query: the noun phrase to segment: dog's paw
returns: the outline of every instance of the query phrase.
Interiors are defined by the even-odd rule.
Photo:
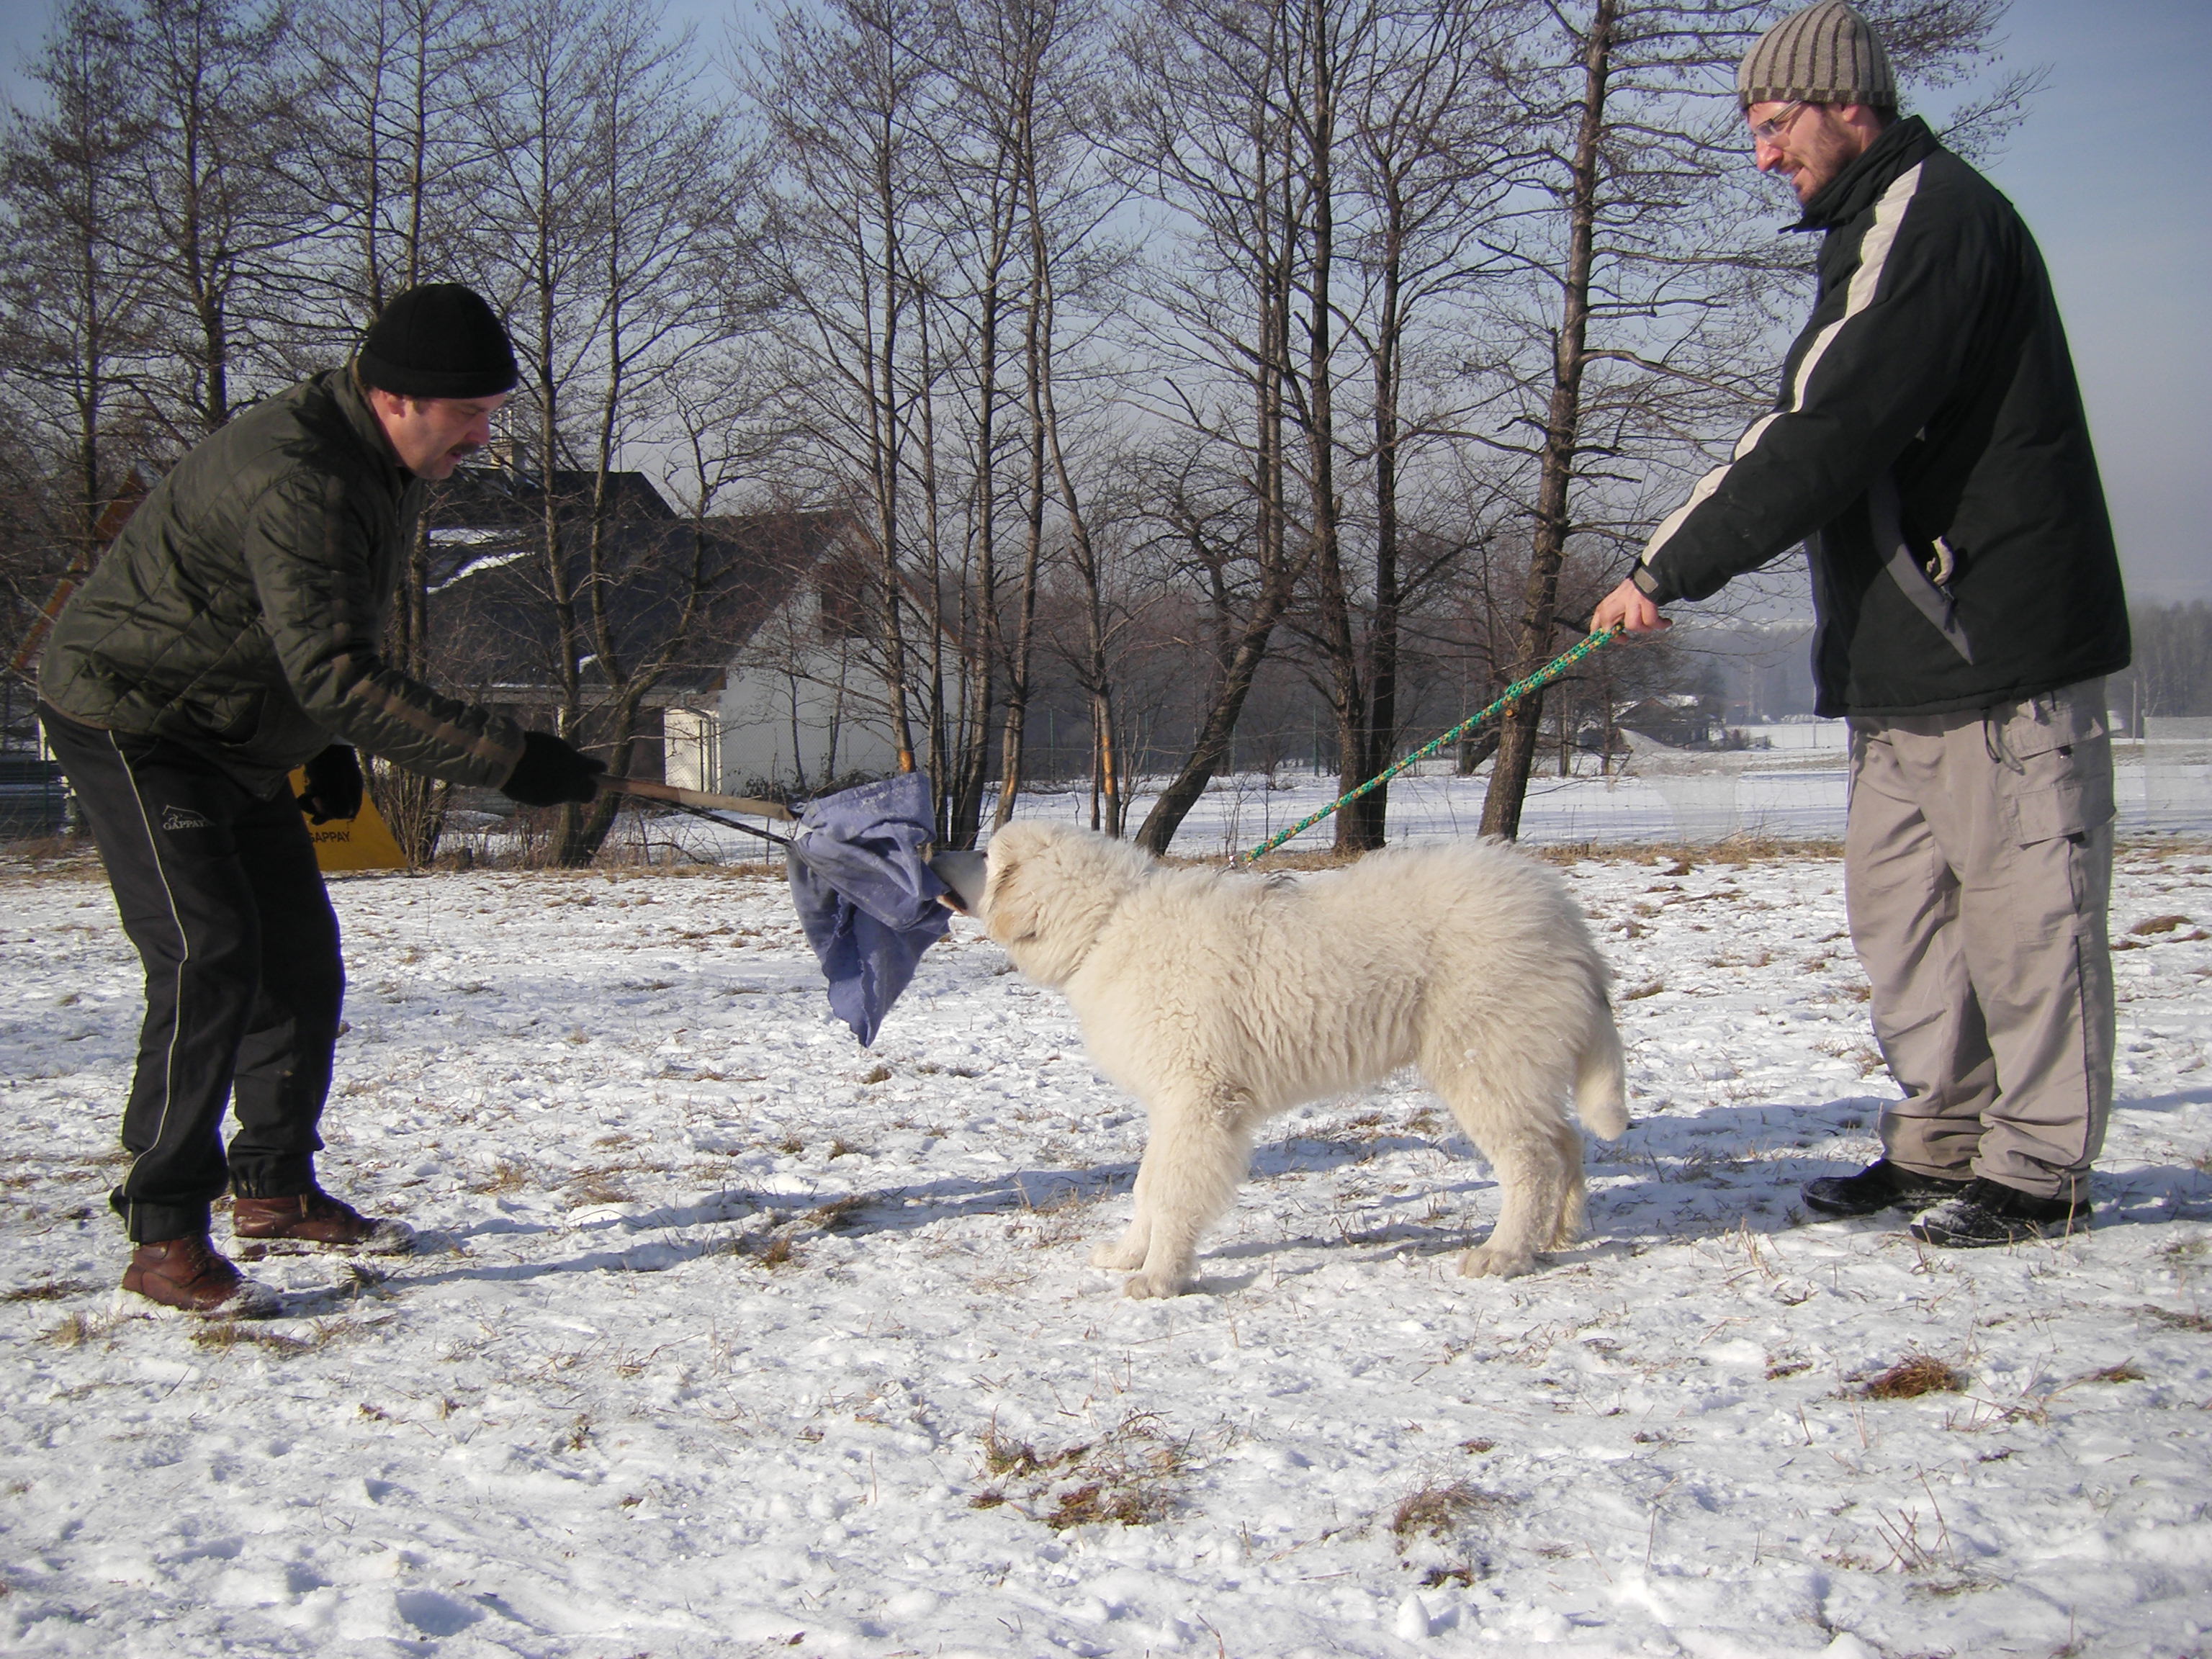
[[[1195,1282],[1195,1275],[1162,1270],[1152,1270],[1133,1273],[1124,1284],[1125,1296],[1137,1299],[1164,1298],[1178,1296],[1191,1289]]]
[[[1091,1264],[1096,1267],[1117,1270],[1129,1270],[1141,1267],[1148,1253],[1146,1244],[1140,1242],[1133,1244],[1127,1238],[1097,1245],[1090,1255]]]
[[[1462,1255],[1460,1267],[1462,1276],[1512,1278],[1526,1273],[1534,1266],[1534,1255],[1526,1252],[1505,1252],[1486,1245],[1471,1248]]]

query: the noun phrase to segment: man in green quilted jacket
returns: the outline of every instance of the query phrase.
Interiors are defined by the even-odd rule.
[[[403,1223],[370,1218],[319,1189],[313,1166],[344,986],[338,932],[303,818],[352,817],[362,799],[356,748],[453,784],[494,786],[528,805],[590,800],[604,765],[555,737],[440,694],[384,661],[380,644],[425,491],[480,447],[519,376],[507,334],[485,301],[464,286],[433,283],[395,296],[370,327],[354,361],[253,406],[193,449],[153,491],[59,618],[40,666],[40,720],[96,840],[123,921],[145,967],[145,1015],[121,1139],[131,1161],[110,1198],[134,1247],[124,1290],[194,1313],[270,1314],[278,1304],[210,1243],[212,1200],[230,1191],[234,1236],[302,1248],[404,1250],[412,1237]],[[287,780],[304,764],[309,788],[295,800]],[[236,1121],[227,1149],[220,1136],[227,1104]]]

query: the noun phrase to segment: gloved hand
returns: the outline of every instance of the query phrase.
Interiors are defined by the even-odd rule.
[[[532,731],[526,733],[524,754],[500,790],[508,798],[528,806],[550,806],[568,802],[585,803],[592,799],[597,791],[597,777],[608,770],[605,763],[584,754],[553,734]]]
[[[363,802],[364,780],[356,750],[349,745],[334,743],[306,762],[307,787],[295,799],[312,823],[319,825],[334,819],[351,820],[358,816]]]

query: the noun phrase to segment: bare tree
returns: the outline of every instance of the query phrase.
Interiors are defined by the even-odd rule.
[[[1356,65],[1346,99],[1352,153],[1344,173],[1354,216],[1346,256],[1358,274],[1359,291],[1345,325],[1370,377],[1367,611],[1356,658],[1334,665],[1340,729],[1340,785],[1347,789],[1388,768],[1401,731],[1402,627],[1408,612],[1443,597],[1444,585],[1459,579],[1496,501],[1466,481],[1439,440],[1454,425],[1449,358],[1437,337],[1453,325],[1486,266],[1474,241],[1502,198],[1498,151],[1503,126],[1494,82],[1500,39],[1519,20],[1522,8],[1474,0],[1430,0],[1377,8],[1366,60]],[[1388,786],[1371,791],[1340,814],[1339,846],[1364,848],[1383,842]],[[1447,463],[1437,477],[1423,479],[1424,463],[1433,457]],[[1340,652],[1354,642],[1339,635]]]
[[[1294,174],[1296,135],[1280,105],[1279,85],[1294,62],[1287,4],[1234,0],[1172,0],[1134,30],[1128,50],[1136,90],[1127,155],[1150,170],[1152,192],[1180,216],[1171,258],[1152,262],[1148,299],[1167,322],[1164,416],[1188,433],[1155,472],[1166,488],[1157,495],[1155,545],[1205,585],[1213,680],[1186,757],[1149,810],[1135,839],[1160,853],[1228,756],[1243,707],[1312,550],[1310,538],[1293,534],[1291,479],[1287,459],[1291,295],[1308,209]],[[1236,459],[1231,470],[1212,467],[1196,451],[1217,446]],[[1218,490],[1225,471],[1241,500],[1224,514]]]
[[[300,189],[331,207],[330,226],[299,271],[303,283],[328,287],[331,301],[328,344],[346,342],[396,293],[429,280],[479,280],[473,261],[477,229],[471,210],[483,177],[489,132],[487,113],[465,70],[488,50],[488,24],[478,0],[318,0],[301,23],[315,68],[304,104],[320,141],[294,160]],[[372,760],[368,771],[373,797],[411,866],[427,864],[434,854],[452,796],[451,785]],[[434,492],[431,509],[416,526],[386,643],[391,661],[419,678],[432,672],[430,520],[438,509]]]
[[[144,411],[134,396],[133,371],[145,351],[145,271],[129,236],[129,172],[147,122],[130,58],[128,19],[107,0],[72,0],[29,72],[48,106],[41,115],[11,109],[0,149],[0,210],[4,210],[5,267],[0,270],[0,364],[4,364],[19,531],[59,556],[33,560],[76,577],[89,571],[112,527],[102,526],[131,467],[147,459]]]
[[[954,107],[967,117],[988,159],[983,173],[1002,187],[1006,210],[988,220],[992,240],[979,295],[990,302],[979,318],[979,364],[999,360],[992,311],[1010,279],[1019,282],[1006,321],[1018,327],[1018,407],[1010,410],[1011,501],[1023,538],[1010,638],[997,624],[991,582],[978,582],[984,609],[1002,651],[1006,680],[996,823],[1010,818],[1023,781],[1040,638],[1038,614],[1050,536],[1072,540],[1079,568],[1089,568],[1089,520],[1060,406],[1065,303],[1106,280],[1119,268],[1118,251],[1102,227],[1122,194],[1101,179],[1096,146],[1112,133],[1113,110],[1102,91],[1107,64],[1100,52],[1104,14],[1083,0],[994,0],[988,6],[960,9],[946,35],[956,82],[965,93]],[[987,550],[995,538],[999,422],[979,422],[978,540]],[[994,367],[980,378],[975,403],[987,417],[999,395]]]
[[[583,578],[594,665],[609,700],[600,733],[617,773],[629,769],[643,699],[700,648],[702,627],[729,587],[728,550],[716,546],[705,522],[707,474],[695,467],[699,509],[653,575],[667,585],[672,606],[650,630],[623,628],[616,605],[624,586],[647,575],[618,550],[611,483],[625,441],[647,436],[651,417],[701,372],[720,369],[714,351],[747,325],[746,168],[724,116],[697,100],[679,50],[659,39],[654,13],[639,0],[623,0],[605,16],[597,43],[592,240],[598,258],[597,363]],[[606,793],[560,848],[562,863],[587,863],[603,841],[620,801]]]
[[[646,700],[667,673],[699,648],[699,632],[732,575],[723,549],[696,520],[689,535],[629,523],[614,487],[625,444],[656,437],[653,416],[679,399],[689,378],[741,326],[743,166],[725,118],[701,100],[684,59],[686,43],[661,39],[656,13],[641,0],[534,0],[502,43],[490,96],[499,122],[487,213],[498,285],[517,314],[539,528],[544,631],[562,736],[605,745],[615,772],[629,769]],[[620,799],[610,793],[589,808],[562,808],[554,854],[563,865],[589,862],[611,826]]]
[[[767,239],[789,323],[786,336],[793,423],[820,455],[826,488],[864,505],[878,566],[874,613],[887,720],[900,770],[914,769],[916,752],[908,684],[909,534],[904,486],[916,466],[917,392],[933,368],[916,336],[932,275],[915,266],[915,221],[929,211],[937,179],[927,134],[936,126],[934,106],[947,94],[944,76],[928,56],[932,19],[923,0],[836,0],[823,7],[787,7],[746,87],[775,157]]]
[[[300,24],[313,66],[302,110],[319,139],[294,161],[301,188],[329,210],[319,253],[302,275],[335,283],[341,304],[338,327],[356,327],[398,291],[431,280],[466,280],[476,263],[477,229],[471,210],[487,157],[489,121],[468,69],[496,45],[482,0],[313,0]]]
[[[279,384],[283,372],[273,343],[291,329],[289,256],[317,225],[317,208],[295,185],[285,160],[307,137],[299,120],[302,71],[291,14],[278,3],[259,10],[235,0],[140,0],[130,23],[127,53],[139,83],[136,104],[145,114],[143,137],[131,150],[133,199],[129,208],[169,387],[166,410],[182,444],[225,423],[256,382]]]

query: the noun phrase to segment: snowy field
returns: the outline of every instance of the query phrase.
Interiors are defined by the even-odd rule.
[[[1671,750],[1645,744],[1611,775],[1597,775],[1594,757],[1577,756],[1573,775],[1559,777],[1548,757],[1529,781],[1519,838],[1530,845],[1704,844],[1734,837],[1841,842],[1847,803],[1847,754],[1844,721],[1748,728],[1772,747],[1730,751]],[[2212,836],[2212,742],[2122,742],[2115,744],[2115,787],[2120,834]],[[1336,779],[1286,767],[1273,781],[1249,774],[1219,780],[1187,820],[1176,842],[1176,852],[1196,857],[1243,850],[1334,800]],[[1389,818],[1393,839],[1418,840],[1474,834],[1480,826],[1489,775],[1460,778],[1444,762],[1428,762],[1392,783]],[[1330,846],[1334,828],[1325,821],[1289,844],[1292,850]],[[1061,798],[1069,816],[1087,816],[1088,800]],[[1130,823],[1138,823],[1149,796],[1141,798]]]
[[[1577,756],[1573,774],[1561,778],[1549,757],[1530,781],[1518,839],[1531,846],[1704,845],[1732,839],[1841,842],[1848,800],[1844,722],[1822,721],[1747,729],[1755,740],[1771,745],[1733,751],[1668,750],[1644,742],[1620,769],[1601,776],[1594,756]],[[1336,778],[1285,765],[1273,774],[1246,773],[1217,779],[1183,822],[1172,848],[1179,855],[1209,859],[1241,852],[1331,803],[1339,791]],[[2212,838],[2212,740],[2121,741],[2113,745],[2119,834]],[[1475,834],[1481,820],[1489,775],[1456,777],[1448,760],[1423,763],[1390,785],[1388,832],[1394,841],[1423,841]],[[656,862],[751,857],[761,847],[757,839],[690,819],[660,817],[649,822]],[[1021,811],[1088,822],[1087,793],[1025,794]],[[1291,852],[1325,849],[1333,843],[1334,827],[1326,820],[1288,844]],[[473,838],[479,854],[500,853],[496,821],[484,820]],[[1127,819],[1132,829],[1140,823],[1158,786],[1137,792]]]
[[[102,1204],[137,1013],[137,971],[103,886],[87,872],[0,866],[0,1107],[7,1199],[0,1220],[0,1649],[16,1655],[724,1659],[728,1656],[1695,1655],[1695,1659],[2204,1654],[2212,1605],[2212,855],[2166,843],[2124,851],[2115,907],[2123,1059],[2094,1233],[2061,1244],[1961,1255],[1918,1249],[1889,1220],[1806,1224],[1797,1186],[1867,1160],[1886,1080],[1869,1043],[1834,860],[1626,855],[1566,866],[1618,972],[1637,1125],[1589,1156],[1593,1237],[1527,1279],[1460,1279],[1455,1252],[1495,1215],[1496,1189],[1432,1102],[1407,1081],[1281,1119],[1190,1297],[1133,1304],[1085,1255],[1123,1219],[1143,1123],[1088,1067],[1063,1004],[1022,981],[969,923],[931,955],[872,1053],[832,1022],[781,886],[762,872],[433,875],[336,881],[353,979],[323,1171],[335,1190],[423,1229],[425,1252],[369,1269],[319,1256],[268,1258],[252,1269],[287,1292],[286,1317],[234,1327],[112,1310],[125,1248]],[[1912,1360],[1933,1393],[1882,1398],[1881,1375]]]

